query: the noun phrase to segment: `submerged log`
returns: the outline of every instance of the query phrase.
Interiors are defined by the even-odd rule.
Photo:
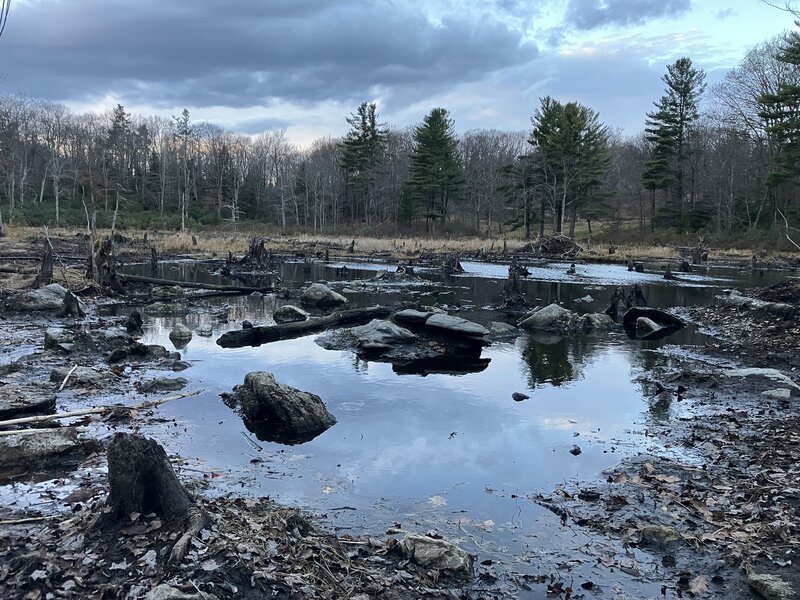
[[[352,324],[364,324],[375,318],[385,318],[393,312],[391,308],[384,306],[371,307],[341,311],[322,317],[313,317],[305,321],[255,327],[247,329],[227,331],[215,342],[222,347],[229,348],[248,346],[255,346],[279,340],[296,338],[328,327]]]
[[[120,274],[119,277],[123,282],[133,282],[167,286],[177,286],[186,288],[203,289],[226,292],[248,293],[257,292],[263,293],[275,291],[273,287],[253,287],[216,284],[196,282],[187,282],[135,275],[124,274]]]
[[[178,479],[163,448],[154,440],[136,434],[116,433],[107,447],[108,464],[110,519],[129,522],[131,513],[147,514],[156,513],[169,522],[180,522],[184,524],[184,532],[171,551],[170,562],[181,562],[185,556],[192,538],[210,524],[209,517],[197,507],[192,497]]]

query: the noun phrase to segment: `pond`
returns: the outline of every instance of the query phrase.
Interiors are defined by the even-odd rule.
[[[631,340],[623,331],[555,339],[532,335],[490,345],[481,355],[491,363],[480,373],[411,375],[397,374],[390,364],[364,361],[348,351],[325,351],[311,336],[246,348],[223,349],[214,342],[224,331],[240,328],[242,319],[270,325],[272,312],[286,301],[267,295],[207,299],[208,304],[229,307],[230,322],[221,325],[209,313],[147,319],[144,341],[172,347],[167,334],[178,320],[192,328],[213,323],[212,338],[195,337],[181,352],[192,366],[181,374],[204,392],[195,397],[166,404],[160,409],[171,422],[156,432],[170,450],[199,462],[203,471],[218,474],[219,490],[263,496],[327,515],[330,525],[381,536],[389,525],[417,532],[435,529],[509,572],[537,574],[569,570],[573,575],[611,584],[635,577],[597,565],[598,540],[560,525],[560,519],[530,498],[567,480],[595,481],[607,469],[626,457],[643,452],[676,453],[659,446],[659,440],[641,434],[650,423],[679,417],[681,404],[655,400],[642,381],[649,369],[669,359],[651,351],[663,344],[700,344],[705,338],[690,327],[660,342]],[[283,285],[298,287],[305,281],[325,280],[347,288],[351,306],[363,306],[401,299],[446,304],[459,315],[485,324],[500,317],[489,307],[499,299],[508,265],[465,262],[463,275],[445,276],[434,270],[416,270],[424,280],[411,285],[361,284],[388,266],[370,263],[284,264],[279,268]],[[630,273],[624,266],[578,265],[575,275],[567,275],[564,263],[540,263],[522,283],[527,298],[540,304],[557,302],[574,309],[576,299],[592,295],[591,308],[602,312],[614,287],[642,283],[651,306],[665,307],[709,303],[723,287],[765,285],[780,277],[774,273],[759,274],[721,268],[681,275],[684,281],[666,282],[660,274]],[[339,423],[311,441],[294,447],[256,440],[219,396],[241,382],[248,371],[271,371],[280,382],[320,395]],[[159,276],[187,281],[224,282],[201,263],[162,264]],[[641,592],[658,596],[659,588],[637,583]],[[521,403],[511,399],[514,391],[531,396]],[[648,558],[637,553],[631,559],[646,563]],[[580,455],[569,452],[577,444]]]

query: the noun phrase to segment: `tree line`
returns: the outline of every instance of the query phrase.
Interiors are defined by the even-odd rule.
[[[527,237],[551,231],[574,236],[579,225],[591,236],[593,223],[603,222],[613,231],[696,233],[717,239],[785,227],[800,222],[797,186],[800,169],[800,34],[789,33],[752,48],[722,82],[707,90],[704,72],[684,56],[666,67],[663,95],[645,116],[643,132],[626,136],[603,125],[598,112],[578,102],[542,97],[532,115],[529,132],[477,130],[458,135],[448,110],[435,107],[418,126],[400,130],[381,123],[375,103],[362,103],[346,120],[350,130],[341,138],[320,138],[305,149],[290,143],[282,129],[251,136],[238,135],[207,122],[195,122],[187,110],[171,118],[129,114],[121,104],[106,114],[75,114],[62,105],[19,96],[0,96],[0,233],[6,223],[187,229],[207,225],[259,223],[285,231],[327,232],[408,231],[475,233],[521,231]]]

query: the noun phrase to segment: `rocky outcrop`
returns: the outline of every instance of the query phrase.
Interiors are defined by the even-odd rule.
[[[646,307],[632,307],[626,311],[623,317],[623,326],[632,337],[650,340],[663,338],[679,330],[687,325],[684,320],[670,313],[656,308]]]
[[[373,319],[368,324],[343,330],[343,335],[352,336],[354,346],[365,352],[382,351],[388,350],[392,345],[409,343],[418,339],[414,333],[389,321],[377,319]]]
[[[332,290],[326,285],[319,283],[313,283],[302,293],[301,301],[304,305],[317,308],[328,308],[342,305],[346,303],[347,299],[340,294]]]
[[[590,313],[583,315],[580,319],[581,328],[584,332],[603,331],[609,331],[617,326],[615,322],[608,314],[602,313]]]
[[[11,296],[6,302],[6,306],[9,310],[24,311],[50,311],[61,310],[67,290],[59,284],[50,284],[41,288],[27,291]]]
[[[471,338],[482,341],[486,339],[489,334],[489,330],[477,323],[461,318],[445,314],[433,313],[425,322],[425,328],[431,328],[447,335]]]
[[[65,387],[75,386],[73,385],[82,386],[106,387],[113,384],[116,379],[115,375],[109,371],[96,370],[89,367],[78,367],[73,370],[67,367],[57,367],[51,371],[50,378],[50,382],[61,384],[66,379]]]
[[[290,444],[301,443],[312,439],[336,423],[335,417],[329,413],[320,397],[277,382],[271,373],[260,371],[248,373],[242,384],[235,387],[232,394],[225,397],[227,403],[239,406],[246,426],[261,440],[273,441]]]
[[[278,308],[273,314],[273,318],[276,323],[281,324],[285,323],[306,321],[310,315],[302,309],[292,305],[285,305]]]
[[[519,336],[522,332],[516,327],[507,323],[499,321],[492,321],[489,330],[489,338],[493,340],[500,340],[512,338]]]

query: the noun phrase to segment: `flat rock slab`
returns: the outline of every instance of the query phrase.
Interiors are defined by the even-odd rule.
[[[393,319],[398,322],[414,325],[422,325],[435,313],[431,312],[425,312],[412,309],[405,309],[394,314]]]
[[[168,391],[177,391],[183,389],[188,383],[188,379],[181,377],[174,378],[162,377],[157,377],[153,379],[143,382],[139,388],[142,393],[152,393]]]
[[[14,385],[1,385],[0,390],[0,419],[8,419],[23,414],[54,413],[56,406],[56,396],[54,392],[42,386]]]
[[[742,369],[731,369],[723,370],[723,375],[728,377],[749,378],[763,378],[787,386],[791,391],[791,395],[795,396],[800,395],[800,386],[796,383],[788,376],[776,369],[770,368],[744,368]]]
[[[429,317],[425,322],[425,326],[436,329],[445,333],[473,338],[482,339],[486,338],[489,334],[489,330],[477,323],[458,317],[436,313]]]
[[[89,385],[99,387],[104,387],[115,383],[116,377],[111,373],[107,371],[100,371],[87,367],[77,367],[70,375],[65,387],[72,385]],[[71,369],[66,367],[60,367],[52,370],[50,376],[50,381],[61,384],[70,372]]]
[[[76,427],[64,427],[62,428],[27,430],[21,430],[12,434],[0,436],[0,468],[26,468],[54,462],[66,456],[84,450],[84,442],[78,438]]]

